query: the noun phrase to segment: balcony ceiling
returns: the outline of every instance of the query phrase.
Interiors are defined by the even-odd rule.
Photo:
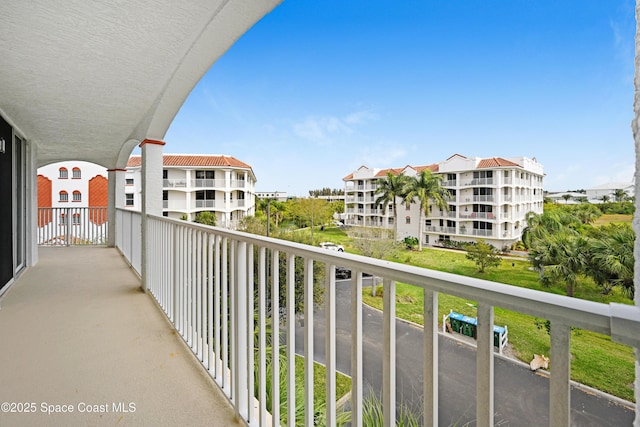
[[[191,90],[216,60],[244,33],[283,0],[143,0],[135,2],[120,0],[106,2],[94,0],[31,0],[5,2],[0,16],[0,113],[29,140],[38,146],[37,166],[63,160],[86,160],[109,168],[124,167],[132,148],[145,138],[162,140],[171,122]]]

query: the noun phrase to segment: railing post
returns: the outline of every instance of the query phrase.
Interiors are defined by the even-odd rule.
[[[384,426],[389,427],[396,425],[396,320],[396,289],[395,282],[384,278],[383,287],[383,389],[382,393]],[[375,276],[371,279],[374,280]]]
[[[570,360],[570,327],[560,322],[551,321],[551,341],[550,358],[552,362],[550,381],[550,427],[564,427],[570,425],[570,373],[571,369]]]
[[[181,260],[179,248],[182,244],[179,240],[179,232],[177,226],[173,225],[172,227],[173,231],[172,251],[173,271],[173,281],[172,285],[173,295],[173,319],[174,325],[179,332],[180,330],[180,306],[179,308],[180,300],[179,296],[180,272],[181,272],[180,265],[180,260]]]
[[[425,427],[438,427],[438,356],[439,352],[437,326],[438,328],[438,293],[424,289],[424,297],[423,309],[424,321],[424,367],[423,376],[424,392],[423,407],[424,405],[423,423]]]
[[[351,346],[351,368],[352,386],[351,397],[352,427],[363,427],[362,413],[363,389],[363,364],[362,339],[363,335],[362,318],[362,272],[358,271],[352,271],[351,282],[351,325],[352,329]]]
[[[247,377],[248,364],[246,349],[248,344],[247,339],[248,318],[249,313],[246,313],[247,303],[247,242],[238,241],[236,255],[236,280],[234,284],[233,283],[235,296],[234,301],[235,305],[234,309],[235,323],[235,362],[233,367],[235,376],[235,381],[234,396],[236,415],[244,420],[248,420],[248,413],[249,409],[248,400]]]
[[[64,228],[65,242],[67,247],[71,245],[70,241],[71,237],[70,229],[69,225],[70,221],[70,209],[65,207],[64,212]]]
[[[271,339],[272,355],[272,398],[272,405],[271,412],[273,419],[273,425],[278,425],[280,420],[280,354],[279,350],[280,346],[280,342],[279,335],[280,331],[279,318],[280,314],[279,305],[279,250],[271,250],[271,268],[272,272],[271,277],[271,331],[272,335]]]
[[[336,302],[335,279],[335,265],[331,265],[327,264],[326,271],[325,308],[325,352],[326,374],[326,425],[331,427],[336,425]]]
[[[287,418],[289,421],[289,425],[295,425],[296,407],[295,384],[295,359],[296,355],[295,350],[295,323],[296,319],[295,306],[295,255],[291,254],[287,254],[286,259],[286,266],[287,272],[286,276],[287,290],[286,300],[287,316],[287,323],[286,325],[287,331],[287,400],[288,407],[287,414]]]
[[[479,303],[477,311],[477,344],[476,367],[476,425],[479,427],[493,427],[494,423],[494,369],[493,336],[494,312],[493,306],[483,303]]]
[[[305,419],[305,425],[309,426],[314,425],[314,346],[313,340],[314,310],[313,287],[314,278],[313,277],[313,259],[305,258],[304,283],[304,363],[305,367],[304,372]]]

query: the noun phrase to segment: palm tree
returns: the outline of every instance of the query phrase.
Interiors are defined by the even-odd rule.
[[[570,194],[565,194],[561,196],[565,200],[565,204],[568,203],[569,200],[573,198],[572,197]]]
[[[589,266],[587,273],[602,287],[605,294],[614,286],[620,286],[623,293],[631,299],[634,299],[634,258],[633,253],[635,238],[635,232],[629,224],[611,225],[610,230],[601,239],[594,239],[590,246],[591,258],[592,263]]]
[[[619,202],[624,201],[625,201],[627,197],[627,193],[623,190],[621,189],[617,189],[613,192],[613,196],[615,200]]]
[[[553,283],[565,282],[566,288],[566,292],[567,296],[573,297],[576,283],[579,275],[585,272],[588,262],[588,242],[584,237],[563,230],[563,231],[550,235],[529,251],[529,256],[535,268],[539,270],[541,274],[540,278],[544,282],[549,281]]]
[[[601,198],[602,201],[606,203],[607,202],[611,199],[610,198],[608,195],[603,195]]]
[[[375,201],[375,205],[381,205],[383,214],[386,210],[386,207],[390,204],[392,205],[394,224],[394,241],[397,241],[397,198],[405,199],[408,177],[403,172],[395,176],[390,170],[386,175],[385,179],[378,181],[375,194],[379,195]]]
[[[532,211],[527,213],[525,217],[526,226],[523,230],[521,238],[526,248],[532,248],[538,241],[543,241],[555,233],[565,230],[576,235],[578,233],[574,230],[579,227],[581,223],[580,219],[571,213],[561,209],[555,209],[538,214]]]
[[[428,213],[430,204],[432,201],[442,210],[448,210],[448,204],[447,200],[450,196],[449,191],[441,186],[442,176],[433,174],[430,170],[424,169],[415,177],[409,179],[405,201],[413,203],[417,201],[420,206],[418,250],[422,252],[422,240],[424,225],[424,216]]]

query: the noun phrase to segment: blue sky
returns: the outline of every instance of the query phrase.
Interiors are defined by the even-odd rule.
[[[635,159],[630,123],[633,113],[634,0],[406,0],[382,1],[286,0],[251,29],[216,62],[190,95],[167,132],[165,153],[203,153],[231,155],[251,165],[257,177],[257,191],[287,191],[290,195],[307,196],[309,190],[326,187],[343,188],[342,178],[362,165],[382,168],[436,163],[456,153],[471,157],[534,157],[545,167],[545,190],[565,191],[632,179]]]

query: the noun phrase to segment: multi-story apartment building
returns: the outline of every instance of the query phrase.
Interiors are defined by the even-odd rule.
[[[426,168],[443,177],[442,185],[451,194],[448,210],[441,210],[435,206],[430,206],[425,222],[423,235],[419,237],[419,206],[416,202],[407,205],[397,200],[398,239],[418,236],[423,243],[433,245],[443,240],[475,241],[480,238],[499,248],[513,244],[520,239],[525,223],[525,215],[529,212],[543,213],[543,166],[534,159],[519,157],[506,159],[497,157],[491,158],[471,158],[456,154],[445,160],[428,166],[409,166],[393,169],[374,169],[363,166],[344,178],[346,198],[345,202],[346,224],[379,227],[393,227],[394,217],[391,204],[384,208],[375,202],[379,196],[376,192],[379,181],[385,179],[388,172],[415,176]]]
[[[255,212],[255,188],[256,178],[251,166],[233,157],[224,155],[194,155],[164,154],[163,159],[163,215],[172,218],[193,220],[199,212],[208,211],[216,215],[216,225],[235,229],[240,219]],[[125,182],[125,207],[138,210],[141,204],[141,156],[131,156],[128,161]]]

